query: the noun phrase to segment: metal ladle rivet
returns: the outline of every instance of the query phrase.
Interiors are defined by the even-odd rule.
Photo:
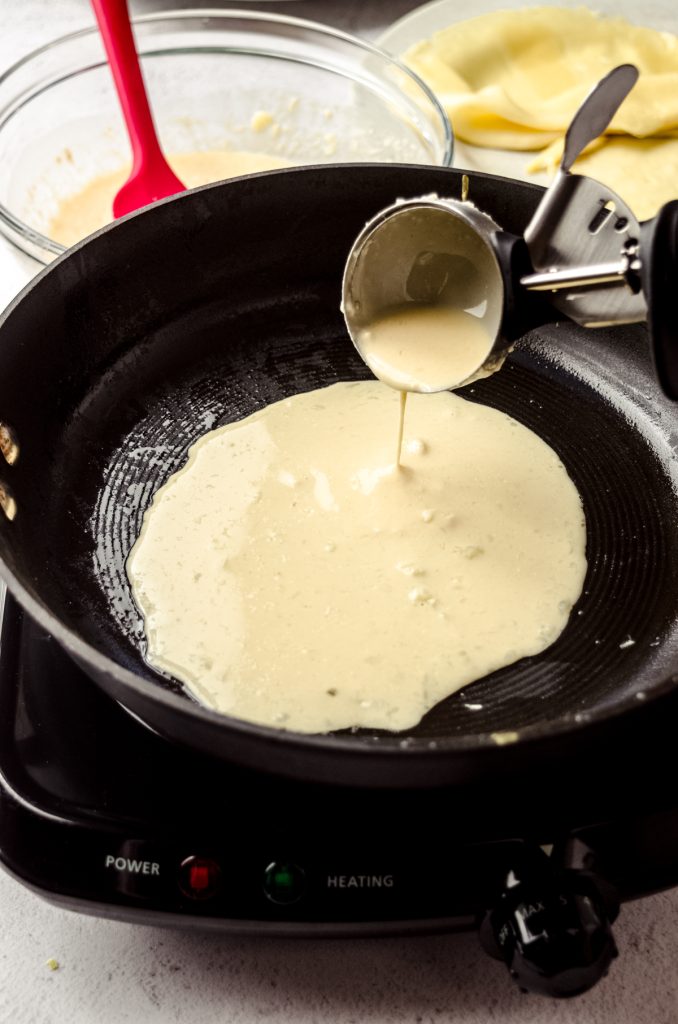
[[[9,489],[4,483],[0,482],[0,508],[4,513],[7,519],[11,521],[15,519],[17,512],[17,504]]]
[[[8,425],[0,421],[0,452],[3,456],[9,465],[13,465],[17,462],[19,455],[19,445],[13,432]]]

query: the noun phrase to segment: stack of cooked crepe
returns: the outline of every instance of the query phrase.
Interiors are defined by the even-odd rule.
[[[452,26],[415,45],[404,56],[405,61],[428,82],[446,108],[458,138],[475,146],[540,152],[527,168],[530,172],[553,169],[560,159],[565,131],[576,109],[596,82],[619,63],[634,63],[640,71],[639,81],[620,108],[605,137],[592,145],[575,164],[574,170],[605,182],[626,200],[641,220],[653,215],[663,203],[678,196],[678,36],[630,24],[625,19],[600,16],[587,9],[536,8],[491,13]]]

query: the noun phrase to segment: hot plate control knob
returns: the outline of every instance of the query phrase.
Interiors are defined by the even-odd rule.
[[[511,975],[522,990],[555,997],[569,997],[585,992],[606,974],[617,952],[609,921],[616,916],[616,907],[603,895],[590,873],[566,869],[554,876],[538,870],[537,877],[526,874],[524,880],[511,870],[506,880],[506,887],[496,908],[487,915],[481,926],[481,942],[489,954],[505,961]]]

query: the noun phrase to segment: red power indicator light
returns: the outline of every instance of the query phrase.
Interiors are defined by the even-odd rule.
[[[220,887],[221,879],[221,870],[219,864],[212,859],[195,856],[190,856],[181,863],[179,871],[179,884],[182,891],[187,897],[199,900],[208,898],[214,895]]]
[[[190,883],[190,888],[194,890],[203,890],[209,887],[210,883],[210,875],[209,868],[205,865],[192,865],[189,873]]]

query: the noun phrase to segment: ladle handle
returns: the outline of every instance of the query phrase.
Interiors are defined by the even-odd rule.
[[[641,224],[641,248],[642,258],[641,281],[648,308],[648,322],[651,349],[656,373],[664,393],[672,400],[678,400],[678,326],[675,309],[678,280],[678,200],[673,200],[663,207],[654,219]]]
[[[604,133],[621,104],[635,84],[639,76],[638,70],[634,65],[624,64],[616,67],[597,83],[580,106],[567,130],[561,167],[564,172],[568,171],[587,145]]]

